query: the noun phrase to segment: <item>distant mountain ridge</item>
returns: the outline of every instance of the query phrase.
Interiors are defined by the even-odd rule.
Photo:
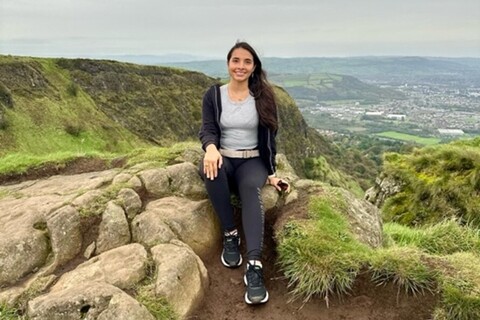
[[[357,77],[361,80],[389,83],[415,82],[420,83],[428,83],[433,81],[452,82],[480,85],[480,58],[451,58],[406,56],[408,57],[362,57],[340,58],[263,58],[264,67],[271,74],[305,74],[328,73],[347,75]],[[218,60],[209,61],[201,61],[166,63],[165,65],[199,71],[214,77],[226,77],[225,65],[226,61]]]

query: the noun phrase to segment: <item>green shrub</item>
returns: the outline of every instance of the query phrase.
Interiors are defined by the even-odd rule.
[[[78,93],[79,88],[78,85],[73,82],[72,82],[68,84],[66,90],[68,95],[73,96],[71,97],[76,97]]]
[[[82,125],[78,124],[76,124],[68,123],[64,125],[64,131],[68,134],[75,137],[79,137],[82,132],[84,129]]]
[[[409,225],[417,225],[438,223],[448,218],[458,218],[463,223],[470,223],[476,226],[480,226],[480,198],[478,194],[480,190],[480,149],[474,139],[472,142],[456,143],[420,149],[408,155],[390,154],[385,156],[385,173],[404,185],[401,192],[387,199],[383,208],[385,221],[393,221]]]

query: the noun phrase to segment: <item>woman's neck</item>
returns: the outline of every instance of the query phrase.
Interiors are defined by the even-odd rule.
[[[243,82],[233,81],[232,80],[228,83],[229,89],[230,91],[236,93],[243,93],[247,91],[249,91],[248,82],[249,81],[241,81]]]

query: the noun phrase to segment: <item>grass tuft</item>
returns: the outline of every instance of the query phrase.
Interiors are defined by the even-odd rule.
[[[0,304],[0,320],[24,320],[28,319],[24,316],[20,315],[19,314],[18,310],[15,309],[7,306],[8,305],[2,304]]]
[[[173,308],[164,297],[156,297],[154,290],[154,284],[148,284],[150,285],[145,285],[138,288],[135,299],[145,306],[150,313],[158,320],[177,320],[178,316],[175,312]]]
[[[445,258],[452,268],[443,271],[439,281],[441,285],[442,297],[440,305],[437,309],[438,319],[442,319],[440,315],[443,315],[445,319],[467,320],[474,319],[480,319],[480,257],[474,253],[456,253]]]
[[[277,249],[279,254],[279,263],[285,274],[289,279],[289,285],[294,299],[301,297],[306,301],[318,294],[327,297],[332,294],[344,294],[349,292],[357,275],[360,271],[366,259],[368,248],[354,239],[346,227],[348,223],[335,209],[336,205],[326,198],[316,199],[311,203],[309,211],[312,219],[287,223],[279,237],[279,245]]]
[[[478,230],[467,226],[463,226],[453,219],[449,219],[437,224],[430,226],[416,228],[412,228],[394,223],[385,223],[384,228],[384,233],[398,245],[405,246],[414,246],[432,254],[451,254],[457,252],[476,251],[480,251],[480,234]]]
[[[426,265],[423,261],[422,252],[414,248],[402,247],[393,247],[391,248],[378,250],[370,257],[369,268],[372,274],[372,281],[380,285],[391,281],[399,287],[399,290],[403,289],[408,294],[415,294],[429,292],[433,292],[436,285],[436,279],[437,273]]]

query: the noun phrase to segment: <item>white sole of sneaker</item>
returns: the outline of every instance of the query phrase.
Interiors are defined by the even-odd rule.
[[[230,265],[224,260],[223,256],[224,250],[222,250],[221,259],[222,264],[226,267],[229,268],[236,268],[241,266],[243,261],[242,256],[240,253],[240,258],[238,263],[235,265]],[[239,247],[241,243],[241,240],[239,237]]]
[[[265,298],[259,301],[255,301],[253,302],[248,298],[248,294],[246,291],[245,296],[245,302],[250,305],[261,304],[266,303],[268,301],[269,297],[268,291],[267,290]]]
[[[223,256],[223,252],[222,250],[221,260],[222,264],[226,267],[231,268],[236,268],[241,266],[243,261],[241,254],[240,257],[239,262],[235,265],[230,265],[224,260]]]
[[[248,297],[248,292],[245,292],[245,296],[244,298],[246,303],[250,305],[258,304],[262,304],[267,302],[269,298],[268,290],[267,292],[266,290],[266,295],[262,300],[258,301],[251,301]],[[247,286],[247,279],[245,274],[244,277],[243,276],[245,286]]]

